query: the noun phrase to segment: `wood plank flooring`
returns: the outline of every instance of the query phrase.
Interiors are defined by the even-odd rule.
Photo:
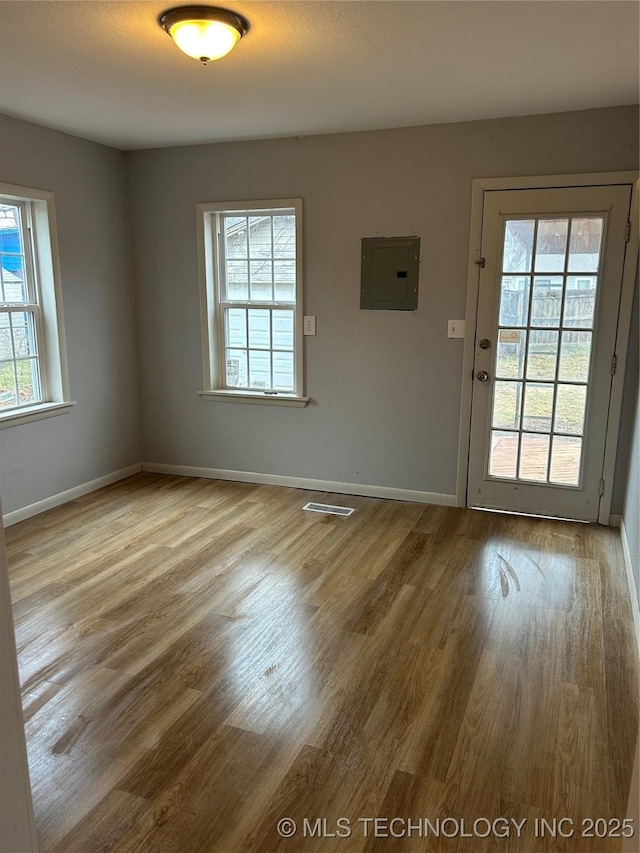
[[[285,853],[411,851],[526,853],[530,851],[616,851],[620,840],[581,838],[584,818],[624,818],[638,721],[638,663],[617,531],[586,525],[237,483],[141,474],[7,529],[7,538],[30,766],[41,853]],[[356,507],[350,518],[300,511],[307,499]],[[276,829],[282,817],[297,822],[296,836],[283,838]],[[540,831],[563,817],[564,838]]]

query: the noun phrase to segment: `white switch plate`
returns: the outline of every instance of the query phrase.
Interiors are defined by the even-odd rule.
[[[448,320],[448,338],[465,338],[465,330],[466,320]]]
[[[307,315],[309,316],[304,316],[304,322],[303,327],[304,335],[316,335],[316,316],[312,315]]]

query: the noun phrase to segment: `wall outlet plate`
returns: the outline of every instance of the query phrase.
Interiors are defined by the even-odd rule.
[[[303,322],[303,332],[305,336],[310,335],[316,335],[316,315],[309,315],[304,317]]]

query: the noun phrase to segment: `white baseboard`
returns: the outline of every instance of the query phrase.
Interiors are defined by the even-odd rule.
[[[621,518],[620,529],[621,535],[621,539],[630,598],[637,646],[639,655],[640,655],[640,608],[638,600],[638,592],[633,572],[632,562],[626,528],[624,522],[624,518]]]
[[[63,504],[139,472],[143,469],[140,462],[108,474],[49,497],[20,509],[7,513],[3,517],[4,526],[7,527],[43,512]]]
[[[279,475],[189,466],[171,465],[159,463],[142,462],[142,470],[146,472],[162,473],[174,475],[282,486],[307,490],[381,498],[412,502],[452,506],[457,506],[456,495],[378,486],[348,483]]]

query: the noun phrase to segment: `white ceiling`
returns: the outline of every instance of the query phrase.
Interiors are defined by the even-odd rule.
[[[120,2],[116,0],[0,0],[0,107],[3,112],[124,149],[393,127],[581,109],[638,102],[639,86],[639,3],[613,0],[471,0],[366,2],[214,0],[212,5],[223,5],[248,17],[252,29],[229,56],[205,67],[181,53],[157,24],[157,15],[179,2]]]

